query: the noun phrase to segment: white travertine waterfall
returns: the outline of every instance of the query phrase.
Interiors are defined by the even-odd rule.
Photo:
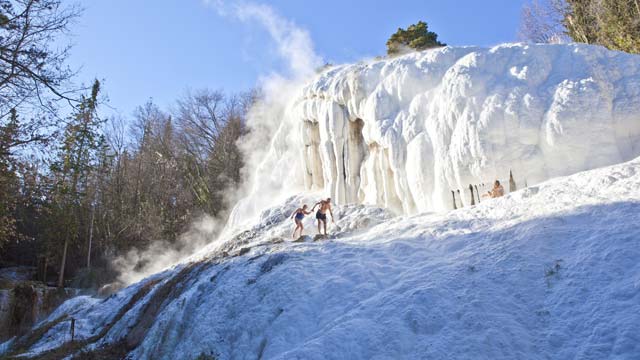
[[[277,128],[259,166],[255,168],[250,194],[237,204],[230,217],[229,229],[248,223],[272,203],[305,191],[332,197],[338,204],[357,203],[384,207],[398,214],[452,210],[452,190],[462,190],[459,206],[470,204],[470,194],[465,193],[470,184],[491,184],[496,179],[507,179],[511,170],[517,183],[532,185],[551,178],[627,161],[640,155],[640,56],[608,50],[602,47],[582,44],[551,45],[504,44],[491,48],[467,47],[446,47],[390,58],[333,67],[298,88],[277,113]]]
[[[469,184],[489,183],[494,179],[505,178],[511,169],[519,182],[531,184],[554,177],[628,160],[640,154],[640,56],[610,51],[598,46],[578,45],[540,45],[508,44],[489,49],[473,47],[450,47],[415,53],[396,58],[336,67],[320,75],[304,88],[287,113],[287,120],[297,124],[303,145],[304,187],[308,190],[323,190],[339,203],[365,203],[386,207],[398,213],[407,213],[450,209],[451,189],[468,189]]]

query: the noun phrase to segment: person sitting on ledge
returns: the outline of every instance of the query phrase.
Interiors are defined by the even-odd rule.
[[[504,196],[504,189],[503,187],[497,179],[494,184],[494,185],[493,189],[483,196],[488,196],[492,198],[496,198]]]

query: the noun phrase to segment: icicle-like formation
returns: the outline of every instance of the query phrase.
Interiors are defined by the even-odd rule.
[[[598,46],[578,45],[539,45],[507,44],[488,49],[474,47],[444,48],[406,55],[398,58],[336,67],[322,74],[306,87],[287,113],[286,131],[291,132],[291,123],[297,124],[302,148],[304,183],[306,190],[323,190],[339,203],[366,203],[385,207],[400,213],[451,209],[451,190],[468,189],[469,184],[488,183],[508,177],[511,169],[519,182],[526,178],[532,184],[546,179],[628,160],[640,154],[640,56],[610,51]],[[463,197],[464,205],[469,205],[469,197]]]

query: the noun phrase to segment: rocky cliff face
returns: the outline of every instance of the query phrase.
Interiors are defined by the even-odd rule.
[[[73,289],[60,290],[54,287],[49,287],[42,283],[30,280],[32,276],[32,268],[16,267],[18,268],[7,268],[0,270],[0,342],[26,332],[39,321],[46,317],[64,301],[73,296],[77,295],[77,290]]]

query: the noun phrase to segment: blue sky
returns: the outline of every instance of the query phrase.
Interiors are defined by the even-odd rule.
[[[209,88],[234,92],[246,90],[254,86],[259,76],[281,68],[282,62],[273,49],[273,44],[260,26],[243,23],[235,19],[223,17],[199,0],[83,0],[85,12],[72,29],[74,46],[70,60],[72,68],[80,68],[79,80],[88,84],[93,78],[103,79],[110,106],[125,117],[130,116],[135,108],[151,98],[163,108],[167,108],[188,89]],[[399,27],[405,27],[420,20],[427,21],[431,30],[439,33],[439,39],[450,45],[492,45],[503,42],[516,41],[520,12],[524,0],[454,0],[446,1],[416,0],[370,1],[329,0],[317,1],[272,0],[261,2],[269,5],[281,15],[309,31],[315,46],[316,53],[328,62],[339,63],[355,61],[361,58],[384,54],[386,39]],[[102,108],[107,114],[113,111]]]

